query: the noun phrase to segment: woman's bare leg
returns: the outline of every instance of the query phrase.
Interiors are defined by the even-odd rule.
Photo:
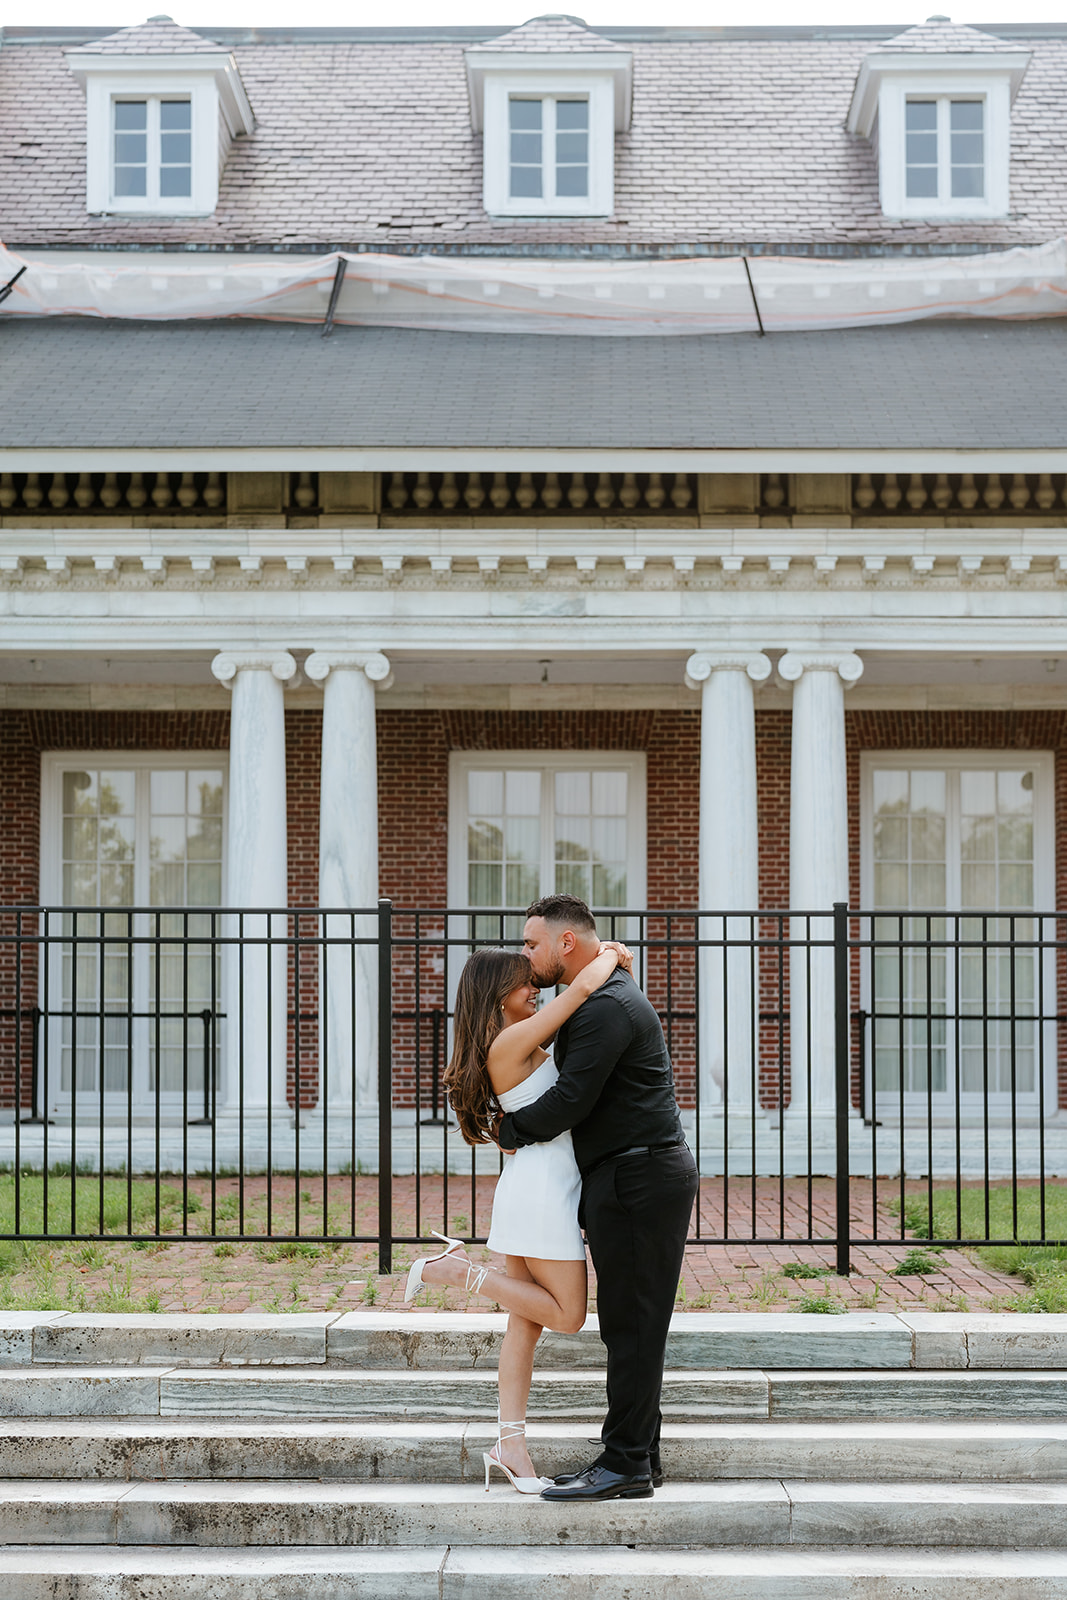
[[[542,1330],[541,1325],[531,1321],[516,1312],[511,1312],[500,1352],[498,1375],[499,1413],[502,1423],[524,1421],[532,1378],[535,1347]],[[523,1435],[516,1435],[510,1438],[502,1437],[496,1455],[518,1476],[537,1476]],[[533,1281],[524,1258],[509,1255],[506,1259],[506,1272],[509,1279],[525,1282]]]
[[[568,1261],[523,1258],[530,1274],[528,1281],[494,1270],[488,1272],[477,1292],[540,1327],[562,1332],[577,1332],[584,1323],[587,1311],[587,1274],[585,1261]],[[464,1288],[466,1284],[468,1261],[453,1254],[428,1263],[423,1270],[423,1282]]]

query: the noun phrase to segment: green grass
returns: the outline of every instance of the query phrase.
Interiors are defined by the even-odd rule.
[[[930,1254],[921,1250],[912,1250],[907,1253],[892,1271],[893,1275],[900,1276],[920,1276],[936,1273],[941,1270],[941,1264]]]
[[[829,1275],[829,1268],[824,1266],[810,1263],[793,1262],[785,1264],[781,1269],[781,1275],[792,1280],[806,1280],[819,1279]]]
[[[995,1270],[1019,1277],[1031,1292],[1005,1301],[1004,1309],[1034,1312],[1067,1312],[1067,1184],[1047,1183],[1044,1198],[1044,1228],[1042,1224],[1040,1189],[1036,1186],[1015,1188],[1008,1182],[983,1187],[963,1188],[958,1195],[955,1185],[934,1188],[931,1207],[926,1196],[909,1196],[904,1203],[904,1221],[912,1234],[921,1239],[979,1238],[990,1235],[1002,1239],[1031,1240],[1043,1234],[1048,1242],[1042,1244],[1010,1243],[975,1247],[980,1260]],[[890,1208],[900,1215],[899,1200]]]
[[[804,1296],[791,1308],[797,1312],[829,1314],[844,1314],[845,1308],[830,1295],[809,1295]]]
[[[79,1177],[72,1191],[68,1166],[66,1173],[49,1172],[46,1215],[45,1179],[40,1173],[25,1173],[19,1178],[18,1215],[16,1219],[16,1176],[10,1172],[0,1174],[0,1234],[100,1234],[104,1236],[129,1232],[151,1234],[156,1232],[156,1197],[154,1180],[135,1182],[128,1186],[125,1178]],[[182,1189],[172,1184],[160,1185],[159,1232],[181,1233],[183,1219],[203,1209],[200,1199],[191,1193],[183,1203]],[[0,1238],[0,1275],[19,1270],[44,1242],[17,1238]],[[103,1263],[101,1247],[93,1242],[81,1246],[81,1264],[91,1268]]]

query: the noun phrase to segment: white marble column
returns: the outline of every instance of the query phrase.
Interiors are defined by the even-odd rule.
[[[296,661],[287,651],[224,651],[212,661],[213,676],[232,688],[225,899],[228,907],[257,914],[226,919],[228,935],[264,941],[269,932],[281,942],[285,939],[287,918],[264,914],[288,905],[284,685],[296,675]],[[269,947],[263,942],[225,948],[223,966],[225,1018],[219,1110],[236,1114],[241,1100],[246,1118],[287,1112],[287,956],[284,941]]]
[[[860,678],[864,665],[856,654],[840,651],[789,651],[778,663],[780,678],[794,685],[791,738],[790,842],[790,908],[795,912],[830,911],[834,903],[849,899],[849,849],[844,707],[844,688]],[[809,956],[805,948],[793,947],[790,959],[790,1049],[791,1083],[789,1118],[833,1117],[835,1033],[833,949],[813,950]],[[833,939],[832,918],[812,918],[810,928],[812,938]],[[804,938],[808,925],[805,918],[793,917],[792,939]]]
[[[387,688],[392,680],[388,659],[378,652],[329,650],[314,652],[304,664],[307,677],[324,685],[320,801],[319,862],[319,905],[327,911],[376,908],[379,891],[378,874],[377,747],[375,717],[375,688]],[[325,937],[347,942],[326,946],[324,996],[325,1014],[323,1066],[325,1097],[330,1116],[350,1114],[354,1102],[359,1111],[374,1110],[377,1100],[377,1041],[378,969],[376,944],[349,945],[351,937],[376,939],[377,915],[325,917]]]
[[[706,652],[695,653],[687,662],[686,683],[701,690],[701,743],[699,831],[699,906],[704,912],[755,911],[759,903],[755,722],[753,685],[769,677],[772,663],[760,652]],[[758,1012],[758,972],[753,983],[752,953],[745,948],[726,949],[722,945],[703,948],[700,955],[700,1106],[704,1114],[726,1106],[749,1120],[754,1103],[753,1076],[758,1050],[758,1022],[753,1013],[753,992]],[[750,918],[703,917],[699,936],[706,939],[750,939]]]

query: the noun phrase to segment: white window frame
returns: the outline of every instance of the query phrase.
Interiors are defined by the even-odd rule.
[[[224,898],[228,837],[229,752],[223,750],[153,751],[103,750],[57,750],[41,754],[40,849],[40,886],[42,907],[62,906],[62,773],[80,766],[96,769],[145,770],[214,768],[222,772],[224,789],[222,816],[222,889]],[[156,1097],[147,1091],[147,1066],[151,1046],[149,1022],[138,1018],[133,1030],[133,1100],[135,1111],[154,1106]],[[48,1058],[52,1065],[49,1075],[49,1110],[62,1115],[69,1111],[73,1096],[61,1089],[62,1019],[57,1016],[49,1020]],[[135,906],[149,908],[148,878],[150,863],[147,850],[140,850],[135,861]],[[49,961],[49,991],[53,1006],[62,992],[62,942],[58,939],[44,958]],[[135,839],[148,838],[147,784],[141,784],[135,816]],[[124,1108],[127,1103],[127,1090],[109,1091],[106,1100]],[[180,1105],[180,1097],[166,1091],[161,1098],[162,1107],[174,1110]],[[80,1091],[78,1102],[87,1107],[97,1091]],[[219,986],[220,1001],[225,991],[225,959]],[[134,1008],[143,1009],[144,996],[134,993]],[[219,918],[219,934],[224,933],[223,918]],[[221,1031],[215,1047],[221,1052]],[[191,912],[211,908],[190,907]],[[146,919],[138,917],[135,926]]]
[[[222,771],[225,791],[229,781],[229,754],[226,750],[150,751],[132,751],[122,749],[92,750],[66,750],[46,752],[41,755],[40,872],[41,905],[58,906],[62,904],[62,794],[61,773],[81,766],[88,768],[193,770],[209,767]],[[135,869],[135,904],[148,908],[148,863],[146,857],[140,867]],[[227,842],[227,805],[223,802],[223,879],[224,883]],[[141,813],[142,799],[139,803],[136,825],[140,830],[146,828],[149,812]],[[137,894],[136,881],[142,874],[145,887],[143,895]]]
[[[132,92],[112,95],[110,105],[111,126],[110,133],[110,169],[109,178],[110,194],[109,209],[133,201],[154,211],[171,204],[183,205],[190,202],[194,191],[195,169],[191,150],[190,173],[190,195],[161,197],[160,180],[162,163],[161,108],[163,103],[181,103],[190,105],[190,141],[192,146],[192,128],[194,116],[191,98],[185,95]],[[146,195],[117,197],[114,184],[115,171],[118,164],[115,159],[116,111],[119,104],[144,103],[146,107]]]
[[[1000,770],[1025,766],[1034,772],[1034,851],[1035,917],[1048,916],[1055,912],[1055,756],[1050,752],[1014,749],[862,751],[860,755],[860,905],[866,913],[880,910],[874,903],[873,810],[873,774],[876,769]],[[1044,1104],[1047,1117],[1057,1110],[1057,1050],[1056,1023],[1044,1023]],[[960,859],[957,851],[954,859],[946,853],[946,914],[954,918],[961,913]],[[1042,960],[1046,1012],[1058,1012],[1055,953],[1049,949]],[[864,951],[861,966],[861,1007],[872,1010],[871,965],[868,953]],[[878,1096],[877,1116],[892,1119],[900,1104],[899,1090]],[[925,1117],[928,1096],[924,1092],[904,1092],[905,1117],[910,1111]],[[866,1052],[867,1106],[874,1109],[874,1051]],[[940,1101],[942,1117],[948,1115],[954,1098],[951,1090],[932,1095],[936,1117]],[[1009,1097],[990,1093],[990,1111],[1010,1115]],[[1018,1095],[1018,1109],[1038,1111],[1039,1091],[1036,1084],[1031,1096]],[[908,914],[896,907],[885,912],[890,917]],[[1046,936],[1052,931],[1052,923],[1046,925]],[[963,1095],[964,1109],[971,1097]],[[919,913],[935,908],[917,907]],[[869,931],[865,921],[863,936]]]
[[[643,751],[596,752],[533,750],[511,751],[478,751],[455,751],[450,754],[449,803],[448,897],[450,907],[459,909],[467,906],[467,776],[470,771],[502,768],[541,769],[546,773],[545,786],[552,780],[546,775],[560,770],[605,769],[626,770],[628,777],[627,842],[627,909],[641,909],[645,905],[647,872],[647,757]],[[542,833],[541,863],[543,873],[552,859],[552,811],[545,805],[543,788],[541,821]],[[544,887],[542,894],[553,893],[552,887]]]
[[[884,215],[902,219],[921,218],[991,219],[1007,215],[1009,208],[1010,128],[1010,85],[1007,76],[992,80],[988,73],[953,73],[940,75],[894,75],[882,79],[878,105],[879,174],[881,204]],[[950,163],[947,132],[942,138],[942,122],[947,123],[939,108],[938,129],[939,191],[938,197],[908,197],[906,191],[906,104],[909,100],[945,101],[982,101],[984,108],[984,197],[951,197],[947,171]]]
[[[614,208],[614,147],[616,88],[610,74],[518,72],[487,74],[484,85],[484,202],[486,213],[502,217],[609,216]],[[587,196],[527,198],[510,196],[510,140],[509,103],[511,99],[586,99],[589,106],[589,179]],[[545,176],[553,169],[551,186],[554,190],[554,148],[551,161],[543,162]]]
[[[179,72],[167,72],[136,80],[130,74],[94,76],[87,84],[87,209],[95,214],[195,216],[211,214],[217,206],[220,146],[218,90],[212,78]],[[161,197],[158,193],[158,146],[153,180],[151,137],[149,144],[148,196],[117,196],[114,191],[113,126],[116,101],[149,100],[189,100],[191,105],[191,194],[186,197]]]

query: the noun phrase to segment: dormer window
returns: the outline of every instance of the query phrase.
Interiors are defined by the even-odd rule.
[[[632,60],[630,52],[564,16],[539,17],[493,42],[473,47],[466,53],[473,126],[484,133],[484,205],[488,214],[510,217],[582,217],[611,215],[614,205],[614,134],[629,125]]]
[[[995,219],[1009,213],[1010,106],[1030,59],[1029,52],[975,30],[934,18],[867,53],[858,75],[848,122],[850,132],[877,139],[880,198],[885,216],[903,219]]]
[[[509,198],[513,200],[532,199],[549,201],[587,199],[589,195],[589,163],[590,141],[588,98],[528,97],[513,95],[509,100]]]
[[[155,203],[170,199],[190,199],[192,195],[192,106],[190,98],[168,99],[153,97],[144,99],[117,99],[113,101],[113,161],[112,194],[117,202],[140,198]]]
[[[938,98],[909,97],[905,104],[905,195],[908,200],[933,200],[940,203],[963,200],[983,200],[985,196],[985,103],[983,98],[959,99],[943,96]]]
[[[220,174],[233,139],[254,129],[253,116],[232,53],[163,17],[67,52],[68,65],[86,87],[86,204],[92,214],[205,216],[216,210]]]

